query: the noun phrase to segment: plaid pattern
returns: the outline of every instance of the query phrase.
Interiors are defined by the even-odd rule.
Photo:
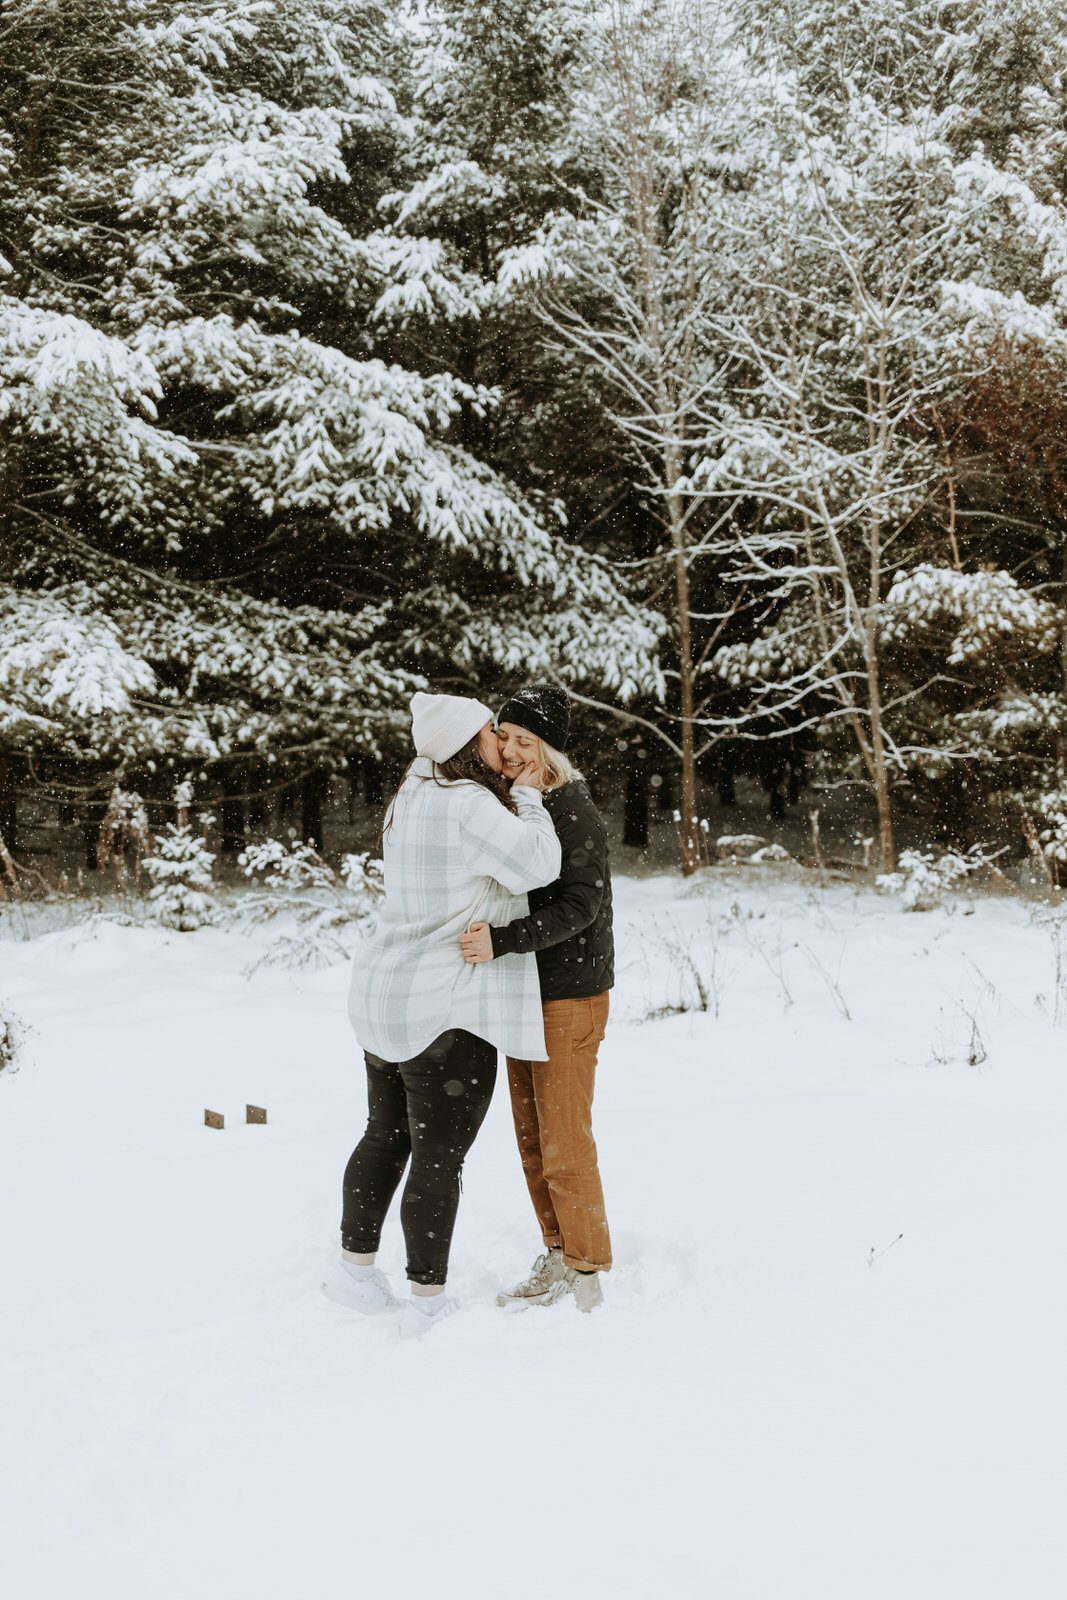
[[[383,848],[386,897],[376,932],[361,944],[354,959],[348,1011],[360,1046],[390,1063],[411,1060],[448,1029],[462,1028],[496,1046],[504,1054],[528,1060],[547,1061],[539,982],[534,954],[509,954],[485,963],[466,964],[457,939],[475,920],[502,925],[528,914],[527,890],[552,883],[560,872],[561,854],[556,832],[536,790],[518,786],[512,793],[520,815],[512,816],[488,790],[470,781],[434,783],[432,761],[419,757],[397,795]]]

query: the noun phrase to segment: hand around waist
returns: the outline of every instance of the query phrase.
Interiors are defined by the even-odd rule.
[[[492,960],[494,956],[490,925],[485,922],[476,922],[471,924],[469,931],[460,935],[459,942],[466,962],[474,963]]]

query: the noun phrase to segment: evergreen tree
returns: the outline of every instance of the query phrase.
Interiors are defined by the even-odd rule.
[[[212,869],[216,858],[205,843],[207,827],[214,819],[205,813],[200,817],[204,835],[195,834],[189,822],[189,809],[193,796],[193,785],[188,779],[178,784],[174,794],[179,816],[177,824],[169,824],[155,842],[155,853],[145,858],[144,865],[153,882],[148,898],[150,915],[164,926],[180,931],[194,931],[215,921],[215,911]]]
[[[444,367],[422,376],[377,355],[376,335],[396,283],[396,247],[359,207],[339,203],[371,146],[400,141],[394,93],[376,72],[391,50],[388,20],[376,6],[312,0],[279,5],[123,0],[103,11],[80,0],[15,0],[0,23],[0,267],[0,600],[5,624],[0,669],[0,740],[5,751],[92,764],[231,764],[260,756],[342,760],[349,750],[377,751],[401,721],[405,696],[426,678],[477,685],[486,671],[549,671],[609,683],[624,696],[654,679],[655,626],[621,595],[610,568],[558,537],[546,504],[530,499],[462,441],[459,422],[491,411],[498,397]],[[336,343],[321,343],[304,329],[336,331]]]
[[[148,896],[150,915],[164,926],[180,931],[193,931],[210,923],[214,913],[211,870],[215,857],[206,847],[201,836],[193,832],[189,825],[168,824],[157,840],[157,854],[146,859],[144,866],[154,881]]]
[[[689,818],[698,770],[727,772],[731,750],[818,747],[826,776],[867,784],[879,800],[884,866],[893,864],[892,808],[909,803],[959,833],[972,806],[995,800],[1054,830],[1067,796],[1067,522],[1061,438],[1067,392],[1067,178],[1063,142],[1067,6],[973,0],[947,11],[932,0],[693,3],[441,0],[427,8],[306,0],[280,5],[124,0],[103,12],[80,0],[13,0],[0,24],[0,835],[22,759],[47,751],[73,774],[137,765],[137,788],[159,800],[174,768],[194,763],[230,794],[272,758],[284,777],[389,743],[416,682],[478,687],[489,677],[554,675],[658,742]],[[642,786],[636,758],[612,741],[611,780]]]

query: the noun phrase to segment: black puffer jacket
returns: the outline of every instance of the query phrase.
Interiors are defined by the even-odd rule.
[[[562,848],[562,873],[552,885],[529,892],[530,915],[491,931],[494,955],[536,952],[543,1001],[590,998],[608,990],[614,983],[614,951],[612,925],[612,901],[607,838],[604,824],[583,780],[576,780],[543,795],[543,803],[553,821]]]

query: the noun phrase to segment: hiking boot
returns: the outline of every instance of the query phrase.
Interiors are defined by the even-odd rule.
[[[420,1338],[456,1311],[456,1302],[442,1296],[422,1297],[413,1295],[405,1305],[400,1322],[400,1335],[402,1339]]]
[[[573,1295],[578,1309],[583,1312],[590,1312],[604,1301],[599,1282],[599,1271],[580,1272],[573,1268],[564,1268],[561,1277],[553,1284],[548,1293],[536,1303],[543,1305],[555,1304],[569,1295]]]
[[[321,1293],[333,1302],[369,1316],[398,1308],[399,1304],[384,1273],[375,1267],[368,1276],[355,1277],[342,1259],[332,1267],[321,1285]]]
[[[548,1304],[555,1286],[561,1282],[567,1271],[563,1264],[562,1253],[560,1247],[552,1247],[537,1258],[529,1275],[512,1290],[500,1293],[497,1298],[497,1305],[503,1307],[513,1304]]]

